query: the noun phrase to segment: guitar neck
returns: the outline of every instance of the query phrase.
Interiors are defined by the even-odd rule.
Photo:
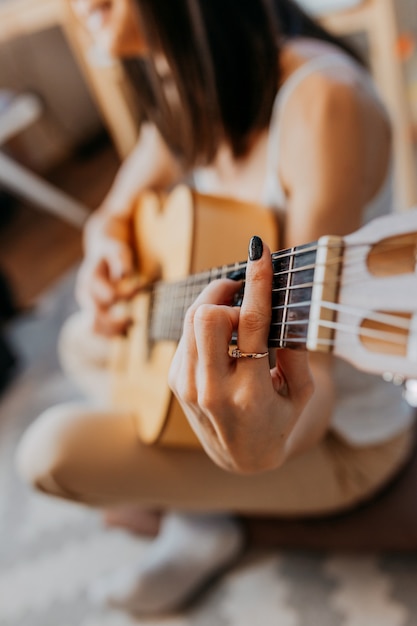
[[[337,296],[339,275],[342,263],[342,255],[343,239],[338,237],[323,237],[318,241],[273,253],[271,257],[273,268],[272,299],[272,315],[268,343],[271,348],[307,348],[311,350],[330,351],[332,344],[332,322],[334,315],[334,309],[326,307],[326,302],[335,303]],[[241,306],[245,283],[246,261],[234,264],[218,267],[205,272],[193,275],[179,282],[158,282],[153,285],[149,335],[151,341],[169,340],[178,341],[181,336],[186,311],[206,286],[211,282],[219,278],[231,278],[242,281],[242,288],[236,296],[233,305]]]

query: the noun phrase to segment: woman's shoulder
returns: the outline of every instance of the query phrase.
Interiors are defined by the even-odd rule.
[[[282,88],[281,109],[279,113],[279,134],[280,150],[285,157],[280,166],[280,173],[284,186],[292,189],[308,178],[313,186],[320,184],[328,199],[345,194],[346,187],[361,184],[363,198],[368,201],[380,186],[386,174],[391,150],[391,135],[389,118],[366,71],[345,53],[330,45],[293,45],[286,51],[290,72]],[[341,178],[342,171],[343,185],[336,184]],[[326,203],[322,196],[319,202]]]
[[[280,49],[280,65],[284,75],[286,77],[303,65],[323,62],[325,64],[338,66],[341,64],[349,65],[358,70],[363,68],[358,61],[345,50],[333,43],[322,40],[304,37],[297,37],[286,40]]]
[[[354,122],[361,118],[378,120],[389,127],[388,116],[369,73],[344,51],[329,43],[305,39],[297,39],[287,43],[283,48],[281,57],[282,79],[280,90],[286,121],[291,124],[291,120],[298,124],[304,120],[311,127],[312,122],[317,124],[316,128],[320,127],[319,121],[326,123],[330,117],[340,116],[341,120]]]

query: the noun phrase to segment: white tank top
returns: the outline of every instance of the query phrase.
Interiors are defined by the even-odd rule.
[[[337,402],[331,425],[332,429],[352,445],[363,446],[388,440],[410,426],[412,422],[414,411],[403,399],[401,389],[385,381],[381,377],[360,372],[347,362],[337,359],[334,374],[337,393]],[[279,161],[280,131],[280,120],[282,111],[294,91],[301,82],[313,73],[338,71],[354,66],[355,74],[365,87],[378,97],[375,86],[368,74],[353,61],[337,54],[327,54],[311,60],[295,71],[281,88],[275,100],[269,134],[267,168],[263,199],[264,204],[286,214],[288,202],[277,174]],[[363,210],[363,224],[378,216],[389,213],[392,209],[393,189],[392,165],[384,182],[379,191]]]
[[[377,376],[360,372],[347,362],[336,359],[334,374],[337,393],[337,401],[331,424],[331,428],[346,441],[355,446],[366,446],[388,440],[410,426],[413,420],[414,411],[403,398],[401,389]],[[294,91],[304,79],[316,72],[340,72],[341,68],[348,69],[354,68],[355,74],[365,87],[378,97],[375,87],[367,72],[349,58],[331,52],[308,61],[292,74],[280,89],[274,103],[269,131],[266,173],[262,201],[265,206],[285,215],[288,209],[288,201],[277,174],[279,170],[280,122],[282,111]],[[390,167],[386,179],[378,192],[364,209],[363,224],[378,216],[388,213],[392,210],[392,167]],[[194,181],[199,191],[208,191],[204,171],[197,171]]]

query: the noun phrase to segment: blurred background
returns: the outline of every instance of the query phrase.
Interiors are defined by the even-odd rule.
[[[29,492],[16,478],[12,465],[13,451],[22,431],[38,412],[56,402],[77,397],[77,393],[59,371],[56,355],[56,338],[62,321],[75,307],[72,293],[76,268],[82,254],[81,227],[87,215],[100,203],[109,188],[119,164],[135,143],[137,125],[130,95],[119,65],[95,51],[62,0],[0,0],[0,513],[0,626],[121,626],[140,623],[120,614],[102,613],[90,607],[84,593],[85,583],[92,577],[129,559],[133,562],[147,545],[114,532],[110,541],[97,516],[90,511],[41,498]],[[279,554],[269,551],[252,554],[189,614],[151,623],[242,626],[258,621],[262,626],[283,625],[411,626],[417,624],[416,584],[417,560],[413,555],[389,555]],[[304,0],[300,3],[332,30],[354,39],[365,55],[393,120],[396,153],[395,192],[398,211],[417,205],[417,0]],[[257,607],[248,606],[245,589],[257,590]]]

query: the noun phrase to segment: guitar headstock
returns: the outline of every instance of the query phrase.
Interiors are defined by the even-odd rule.
[[[339,291],[337,299],[337,312],[334,324],[334,353],[361,369],[379,374],[390,373],[394,377],[417,378],[417,209],[378,218],[344,239],[343,261],[339,281]]]

